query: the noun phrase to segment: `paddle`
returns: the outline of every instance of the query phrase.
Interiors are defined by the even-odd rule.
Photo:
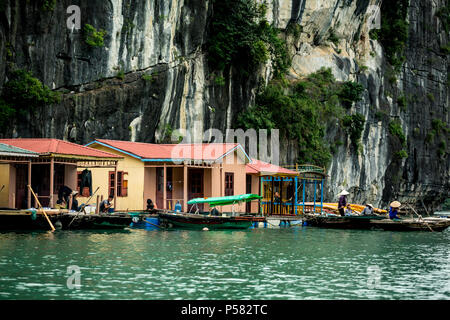
[[[55,232],[55,228],[48,217],[45,211],[41,205],[36,195],[30,185],[28,185],[28,187],[33,195],[35,199],[36,203],[41,211],[42,211],[50,226],[53,232],[54,230]]]
[[[430,227],[428,223],[424,220],[423,220],[422,216],[417,213],[414,209],[415,208],[412,208],[408,203],[408,205],[413,211],[415,213],[418,215],[419,219],[423,221],[430,230],[432,233],[433,231],[431,227]]]
[[[145,219],[146,220],[142,220],[145,222],[149,224],[157,227],[162,229],[166,229],[158,225],[152,223]]]
[[[78,217],[79,213],[81,213],[82,210],[83,212],[85,208],[89,202],[95,194],[99,189],[99,187],[97,187],[97,188],[87,201],[86,203],[82,205],[80,209],[72,220],[69,224],[68,227],[70,227],[70,226],[74,220]]]

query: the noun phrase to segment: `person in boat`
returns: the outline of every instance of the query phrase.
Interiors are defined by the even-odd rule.
[[[73,191],[72,194],[72,205],[71,210],[78,211],[80,211],[81,207],[81,206],[78,205],[78,201],[76,197],[77,197],[78,193],[78,191]]]
[[[399,208],[401,205],[401,203],[397,201],[395,201],[390,204],[389,215],[389,219],[394,220],[400,220],[402,219],[398,217],[398,212]]]
[[[68,208],[69,201],[69,197],[73,192],[73,190],[67,186],[64,185],[60,187],[58,191],[58,199],[56,203],[62,207]]]
[[[174,207],[174,211],[178,213],[182,211],[182,207],[179,201],[177,199],[177,201]]]
[[[114,198],[112,195],[109,195],[108,199],[103,200],[100,205],[100,212],[104,213],[109,212],[107,213],[111,213],[115,210],[112,207],[112,203],[111,203]]]
[[[219,210],[215,207],[211,210],[211,215],[216,216],[221,216],[221,214]]]
[[[154,204],[153,201],[151,199],[147,199],[147,206],[146,210],[149,211],[153,211],[151,210],[157,209],[155,202]]]
[[[345,216],[352,216],[353,214],[353,210],[352,212],[351,205],[349,204],[347,204],[345,211]]]
[[[345,216],[345,209],[347,206],[347,196],[350,193],[345,190],[343,190],[339,195],[338,193],[339,198],[338,207],[339,212],[341,216]]]
[[[366,207],[364,209],[361,213],[363,215],[368,216],[373,215],[373,205],[371,204],[366,204]]]

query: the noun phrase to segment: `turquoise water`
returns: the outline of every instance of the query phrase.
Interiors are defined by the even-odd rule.
[[[440,233],[416,232],[396,232],[318,229],[311,227],[292,227],[280,229],[254,229],[242,231],[157,231],[135,230],[111,231],[72,231],[13,233],[9,232],[0,232],[0,299],[450,299],[450,229]],[[69,289],[67,268],[72,265],[80,267],[80,287]]]

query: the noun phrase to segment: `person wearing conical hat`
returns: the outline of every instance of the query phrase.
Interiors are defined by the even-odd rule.
[[[361,213],[363,215],[369,215],[367,216],[373,215],[373,205],[371,204],[366,204],[366,207],[364,209]]]
[[[339,212],[341,216],[345,216],[345,209],[347,205],[347,195],[349,195],[349,192],[345,190],[342,191],[342,192],[338,194],[339,198],[338,207]]]
[[[401,203],[397,201],[393,201],[390,205],[389,214],[389,218],[392,220],[399,220],[401,219],[397,216],[399,207],[401,206]]]

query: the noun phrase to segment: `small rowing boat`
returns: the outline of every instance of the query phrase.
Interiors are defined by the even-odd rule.
[[[358,215],[350,216],[328,215],[305,214],[303,220],[305,222],[305,225],[319,227],[327,228],[346,229],[371,229],[372,226],[371,223],[373,221],[385,219],[384,215],[381,216],[377,215]]]
[[[418,219],[405,219],[397,220],[385,219],[376,221],[372,221],[371,224],[374,228],[378,228],[389,231],[438,231],[443,231],[450,226],[450,218],[420,218]]]

